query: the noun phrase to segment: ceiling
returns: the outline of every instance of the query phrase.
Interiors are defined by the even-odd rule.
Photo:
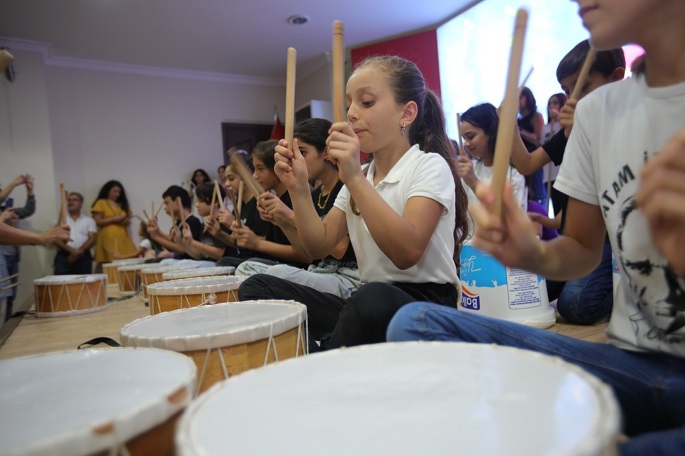
[[[0,5],[0,37],[50,44],[53,57],[252,77],[284,79],[288,46],[297,49],[298,69],[316,65],[331,48],[332,21],[343,21],[345,47],[352,47],[435,27],[480,0],[430,0],[425,2],[388,0],[345,0],[337,7],[329,0],[33,0],[1,0]],[[287,18],[293,15],[307,15],[310,21],[298,26],[289,24]]]

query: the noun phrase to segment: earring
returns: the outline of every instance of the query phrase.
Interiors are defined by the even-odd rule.
[[[400,130],[401,135],[405,135],[406,125],[407,124],[403,123]]]

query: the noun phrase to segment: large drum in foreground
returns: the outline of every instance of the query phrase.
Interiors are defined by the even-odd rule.
[[[397,343],[349,348],[316,354],[247,372],[218,384],[191,404],[179,422],[176,439],[178,455],[220,455],[227,454],[243,456],[281,454],[285,443],[298,442],[297,453],[312,455],[470,455],[613,455],[619,424],[618,406],[609,387],[584,371],[557,358],[512,348],[461,343]]]
[[[165,281],[152,284],[147,289],[151,315],[185,308],[189,308],[205,304],[211,304],[238,301],[238,289],[244,278],[232,276],[221,276],[217,277],[206,277]]]
[[[86,455],[100,452],[108,454],[157,455],[172,454],[175,423],[180,411],[192,400],[196,378],[196,367],[187,357],[169,351],[150,349],[117,348],[100,350],[91,349],[12,359],[0,361],[0,408],[4,417],[0,429],[0,455]]]
[[[107,309],[106,294],[106,274],[90,274],[88,275],[62,275],[48,276],[34,280],[36,315],[40,317],[50,317],[75,315]]]
[[[252,368],[260,367],[272,362],[307,354],[306,309],[304,305],[290,301],[247,301],[204,306],[163,313],[138,319],[122,328],[120,338],[123,346],[151,347],[167,349],[183,353],[191,357],[198,367],[199,390],[204,391],[218,381]]]

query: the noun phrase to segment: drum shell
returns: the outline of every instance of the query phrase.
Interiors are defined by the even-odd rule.
[[[107,277],[107,285],[118,285],[118,276],[117,271],[118,267],[126,265],[140,264],[145,262],[145,258],[133,258],[135,259],[116,260],[110,263],[103,264],[103,272]]]
[[[158,282],[148,287],[148,297],[150,304],[150,314],[155,315],[159,313],[194,307],[208,303],[238,302],[238,288],[244,279],[233,276],[183,279]]]
[[[152,347],[172,350],[189,356],[198,367],[198,391],[203,392],[216,383],[231,376],[275,362],[299,356],[307,353],[308,348],[306,340],[306,308],[301,304],[288,301],[246,301],[172,311],[141,318],[123,327],[120,335],[121,345],[136,347]],[[289,315],[276,317],[258,322],[246,323],[245,327],[236,328],[234,323],[229,322],[232,309],[239,309],[243,316],[250,306],[260,310],[269,305],[290,306],[286,310]],[[223,330],[212,325],[210,330],[202,325],[202,313],[209,315],[212,320],[226,319],[226,324],[217,323]],[[183,333],[179,334],[178,325],[184,325]],[[236,313],[236,321],[240,318]]]
[[[49,276],[34,281],[36,316],[44,317],[66,316],[103,310],[107,308],[106,289],[106,276],[102,274],[92,274],[83,276]]]
[[[0,435],[0,454],[43,455],[128,454],[144,455],[173,454],[173,440],[175,424],[182,410],[193,398],[196,379],[196,367],[186,358],[164,350],[123,348],[111,349],[92,348],[11,359],[0,362],[0,378],[5,386],[12,387],[18,397],[2,396],[2,412],[12,413],[13,421],[4,423]]]

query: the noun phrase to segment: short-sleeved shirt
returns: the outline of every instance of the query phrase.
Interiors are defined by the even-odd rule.
[[[375,188],[388,205],[399,214],[403,213],[407,201],[414,197],[430,198],[443,206],[443,212],[423,254],[417,264],[405,270],[398,269],[380,249],[373,239],[363,218],[353,213],[350,204],[350,194],[346,186],[341,190],[333,206],[345,213],[348,230],[358,263],[362,282],[434,283],[439,284],[451,283],[458,284],[456,266],[453,257],[454,253],[455,203],[455,182],[449,166],[443,157],[435,153],[425,153],[419,149],[418,145],[414,145],[399,160]],[[366,178],[374,186],[375,163],[371,162]]]

